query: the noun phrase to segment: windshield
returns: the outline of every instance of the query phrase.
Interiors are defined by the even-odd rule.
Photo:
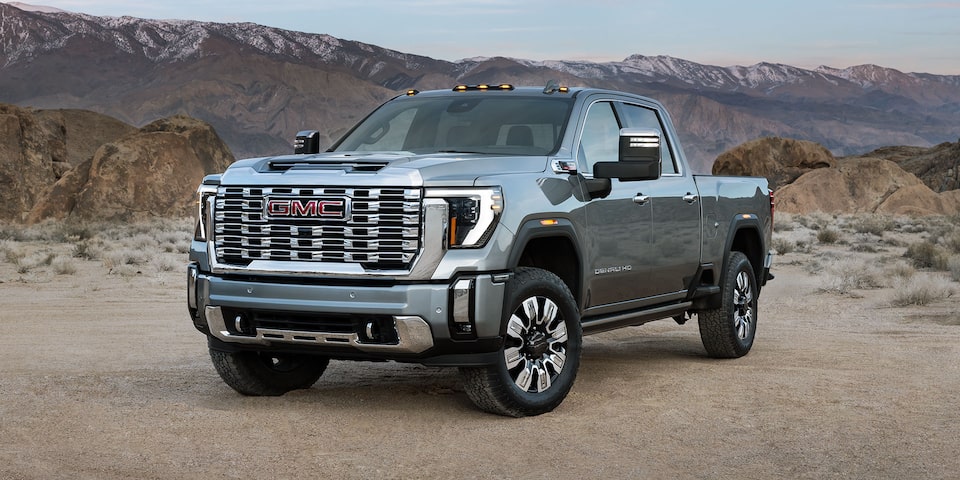
[[[442,152],[517,155],[548,155],[557,152],[573,102],[569,97],[548,97],[494,96],[495,94],[411,97],[400,97],[383,105],[358,125],[330,150],[339,152],[350,151],[405,151],[418,154]]]

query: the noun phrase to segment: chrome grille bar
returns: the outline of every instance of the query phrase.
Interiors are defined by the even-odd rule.
[[[255,260],[266,260],[350,263],[362,263],[368,268],[405,268],[410,266],[420,248],[422,195],[419,188],[229,187],[220,186],[214,210],[213,241],[218,262],[229,265],[243,266]],[[267,211],[268,199],[344,199],[342,214],[334,213],[333,218],[314,215],[271,217]]]

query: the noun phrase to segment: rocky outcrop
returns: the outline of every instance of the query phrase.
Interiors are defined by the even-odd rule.
[[[232,154],[211,126],[201,121],[183,116],[176,116],[154,122],[115,141],[101,145],[92,157],[64,175],[30,211],[27,221],[31,223],[50,218],[61,219],[69,217],[84,220],[134,220],[158,216],[189,216],[193,211],[195,190],[203,176],[210,173],[223,171],[233,160]]]
[[[732,175],[761,176],[767,178],[771,189],[775,190],[794,181],[802,175],[812,170],[833,167],[836,163],[834,156],[823,146],[813,142],[776,137],[766,137],[747,142],[725,152],[718,157],[713,165],[712,171],[713,175]]]
[[[76,166],[89,159],[100,145],[118,138],[136,129],[112,118],[94,112],[75,110],[57,110],[41,111],[0,104],[0,221],[22,221],[33,206],[48,188]]]
[[[914,175],[905,171],[892,161],[876,158],[851,158],[840,161],[838,167],[813,170],[799,177],[795,182],[776,191],[777,211],[805,214],[817,211],[832,213],[884,213],[898,215],[908,215],[953,214],[960,213],[960,192],[956,191],[941,193],[934,192]]]
[[[960,141],[955,143],[945,142],[930,148],[918,147],[885,147],[863,155],[865,157],[883,158],[897,163],[900,167],[916,176],[935,192],[943,192],[960,189]]]

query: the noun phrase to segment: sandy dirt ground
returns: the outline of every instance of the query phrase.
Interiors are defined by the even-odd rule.
[[[0,479],[115,478],[752,478],[959,478],[960,462],[960,294],[924,306],[891,307],[891,286],[839,295],[821,291],[822,280],[807,267],[823,252],[791,253],[778,259],[777,277],[761,294],[759,333],[753,351],[743,359],[719,361],[705,357],[695,319],[680,327],[670,319],[586,338],[581,370],[571,394],[555,412],[533,418],[503,418],[476,411],[463,392],[458,371],[402,364],[334,362],[315,387],[276,398],[246,398],[235,393],[220,380],[209,361],[203,336],[194,330],[186,314],[183,269],[116,273],[95,261],[80,261],[74,274],[19,273],[12,263],[0,264]]]

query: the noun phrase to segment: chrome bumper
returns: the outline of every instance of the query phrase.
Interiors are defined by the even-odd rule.
[[[416,316],[394,316],[398,342],[389,344],[364,343],[357,333],[329,333],[256,328],[256,335],[237,335],[228,330],[221,308],[216,306],[208,306],[203,310],[211,334],[223,342],[259,345],[269,345],[273,343],[351,347],[364,352],[385,352],[407,354],[418,354],[434,346],[433,338],[430,327],[426,321]]]

